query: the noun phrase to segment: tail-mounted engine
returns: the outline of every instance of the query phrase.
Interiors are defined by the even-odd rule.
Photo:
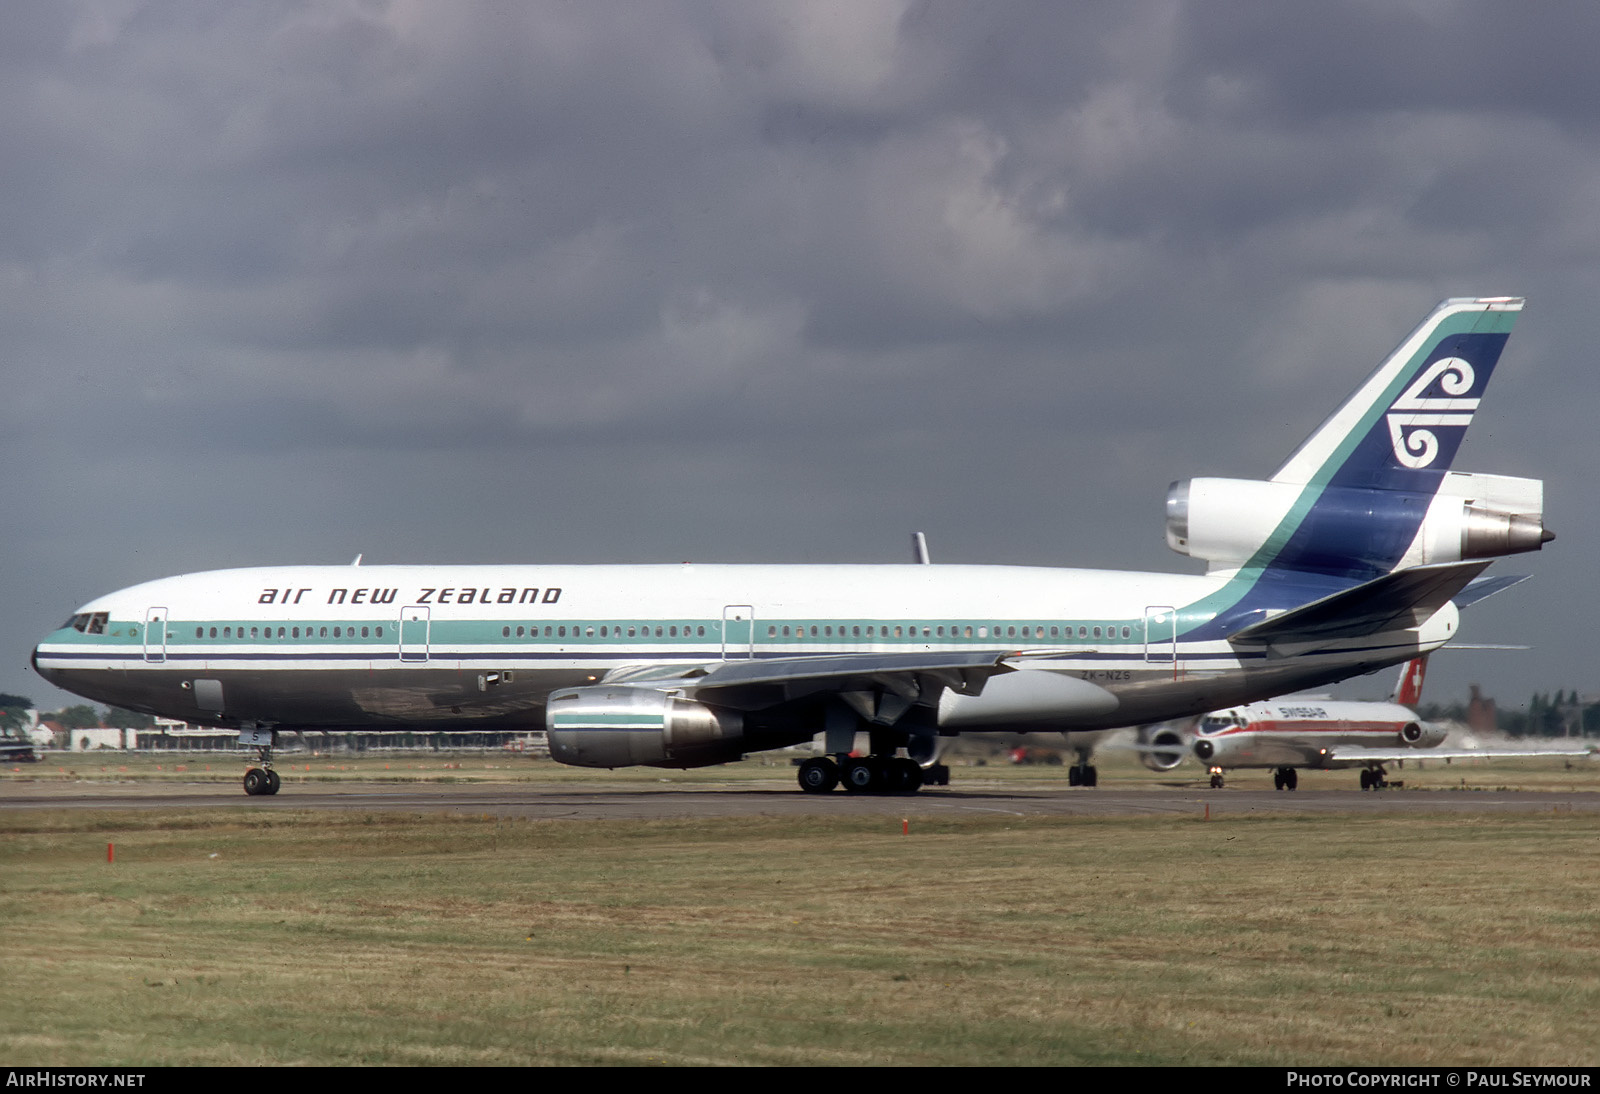
[[[546,713],[547,737],[552,758],[568,765],[609,768],[636,765],[671,767],[698,767],[736,760],[744,753],[744,723],[740,713],[713,708],[654,688],[622,686],[594,686],[555,691],[548,699]]]
[[[1167,724],[1140,727],[1138,737],[1141,762],[1149,769],[1158,772],[1171,770],[1182,762],[1187,751],[1186,739],[1182,733]]]
[[[1166,539],[1171,550],[1209,562],[1212,569],[1234,569],[1262,553],[1261,561],[1298,569],[1344,572],[1365,567],[1379,573],[1406,566],[1487,558],[1538,550],[1555,536],[1543,527],[1543,481],[1494,475],[1449,472],[1433,494],[1334,486],[1320,488],[1292,482],[1199,478],[1173,483],[1166,498]]]
[[[1421,748],[1435,747],[1444,741],[1447,732],[1442,728],[1422,722],[1408,722],[1400,729],[1400,737],[1408,745]]]

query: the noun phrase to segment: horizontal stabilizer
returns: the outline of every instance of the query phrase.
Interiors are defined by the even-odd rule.
[[[1462,562],[1414,567],[1389,574],[1243,628],[1227,636],[1229,642],[1259,644],[1312,642],[1365,636],[1420,625],[1466,587],[1492,560]]]
[[[1473,580],[1452,598],[1458,608],[1465,608],[1528,579],[1529,575],[1494,575]]]

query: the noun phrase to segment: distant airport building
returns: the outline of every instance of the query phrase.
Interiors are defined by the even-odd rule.
[[[549,755],[544,730],[533,732],[455,732],[423,733],[411,731],[280,732],[279,751],[362,751],[388,749],[430,750],[501,749],[537,755]],[[240,748],[236,729],[195,725],[180,721],[157,718],[152,726],[141,728],[111,728],[57,729],[55,747],[77,752],[100,750],[155,751],[234,751]]]

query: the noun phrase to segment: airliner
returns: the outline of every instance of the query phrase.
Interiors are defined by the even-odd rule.
[[[1224,770],[1239,768],[1273,768],[1275,789],[1296,790],[1298,768],[1323,769],[1360,768],[1360,789],[1377,790],[1390,786],[1384,766],[1410,759],[1442,759],[1592,756],[1598,751],[1595,747],[1531,749],[1492,747],[1472,749],[1442,749],[1446,729],[1422,720],[1413,709],[1419,700],[1427,659],[1423,656],[1405,664],[1389,702],[1336,701],[1316,696],[1291,696],[1209,713],[1199,721],[1193,747],[1194,756],[1209,767],[1211,788],[1222,788]]]
[[[1457,636],[1458,612],[1452,601],[1498,556],[1540,549],[1545,542],[1542,481],[1449,470],[1524,300],[1497,296],[1444,300],[1267,481],[1197,478],[1173,484],[1166,497],[1166,541],[1177,552],[1208,563],[1204,575],[980,565],[412,565],[286,566],[204,572],[151,581],[89,601],[36,647],[32,663],[45,680],[94,700],[162,716],[235,728],[260,757],[243,779],[247,794],[276,793],[271,748],[282,731],[546,729],[552,757],[573,766],[694,768],[825,736],[825,752],[798,768],[803,791],[913,792],[940,737],[968,731],[1090,731],[1169,720],[1363,674],[1435,650]],[[858,728],[868,731],[870,755],[851,756]]]

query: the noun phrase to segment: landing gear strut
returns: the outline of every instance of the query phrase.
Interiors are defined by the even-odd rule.
[[[243,787],[246,794],[252,796],[269,796],[277,794],[280,787],[280,777],[272,768],[272,753],[275,736],[275,730],[257,731],[241,731],[241,740],[245,740],[247,732],[251,734],[251,742],[257,744],[258,760],[259,767],[250,768],[246,773],[243,780]],[[260,736],[263,732],[267,735],[264,743],[260,743]]]
[[[1297,770],[1292,767],[1281,767],[1274,770],[1274,783],[1275,789],[1292,791],[1297,789]]]

